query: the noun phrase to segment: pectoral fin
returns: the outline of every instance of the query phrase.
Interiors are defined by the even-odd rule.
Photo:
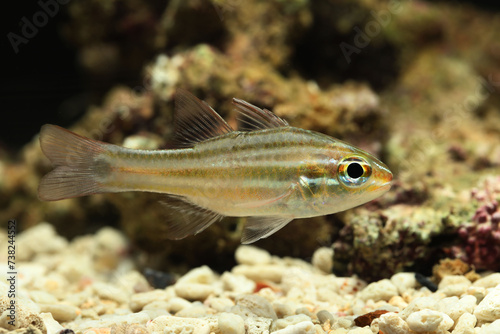
[[[274,216],[254,216],[248,218],[242,234],[241,243],[244,244],[249,244],[254,242],[260,239],[265,238],[279,230],[289,223],[293,218],[288,217]]]
[[[191,235],[198,234],[207,228],[212,224],[222,219],[224,216],[218,213],[202,207],[190,202],[184,197],[169,195],[161,203],[166,209],[168,217],[167,226],[167,237],[170,239],[181,239]]]

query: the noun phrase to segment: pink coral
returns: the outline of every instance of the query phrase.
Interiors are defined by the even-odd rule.
[[[473,216],[470,222],[466,223],[458,229],[458,235],[463,241],[462,245],[452,247],[452,253],[457,257],[472,265],[477,269],[492,270],[496,271],[500,270],[500,212],[497,198],[500,194],[500,177],[486,180],[484,189],[480,191],[476,189],[472,191],[472,198],[478,201],[480,205]]]

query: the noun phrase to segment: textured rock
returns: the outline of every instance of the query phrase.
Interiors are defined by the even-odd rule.
[[[11,312],[14,312],[9,309],[11,305],[10,301],[6,294],[0,297],[0,328],[4,328],[10,330],[15,330],[19,328],[26,328],[31,325],[42,333],[45,334],[47,331],[43,320],[39,314],[39,310],[32,310],[29,304],[27,304],[22,300],[17,300],[17,307],[15,310],[15,325],[13,326],[8,322],[12,320],[11,316]]]

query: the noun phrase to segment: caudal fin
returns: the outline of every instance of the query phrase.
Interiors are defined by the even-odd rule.
[[[100,181],[106,171],[108,166],[103,159],[98,159],[101,154],[107,151],[106,147],[108,144],[103,143],[83,137],[58,126],[48,124],[41,127],[40,138],[40,142],[41,148],[46,157],[51,161],[55,169],[43,177],[39,185],[38,192],[38,196],[41,200],[48,201],[52,201],[104,192],[104,189]]]

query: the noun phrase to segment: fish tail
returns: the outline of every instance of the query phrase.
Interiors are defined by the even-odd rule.
[[[43,177],[38,188],[38,198],[44,201],[53,201],[109,191],[102,182],[109,171],[109,165],[106,161],[105,156],[111,145],[83,137],[58,126],[47,124],[42,127],[40,133],[40,143],[42,151],[56,168]]]

